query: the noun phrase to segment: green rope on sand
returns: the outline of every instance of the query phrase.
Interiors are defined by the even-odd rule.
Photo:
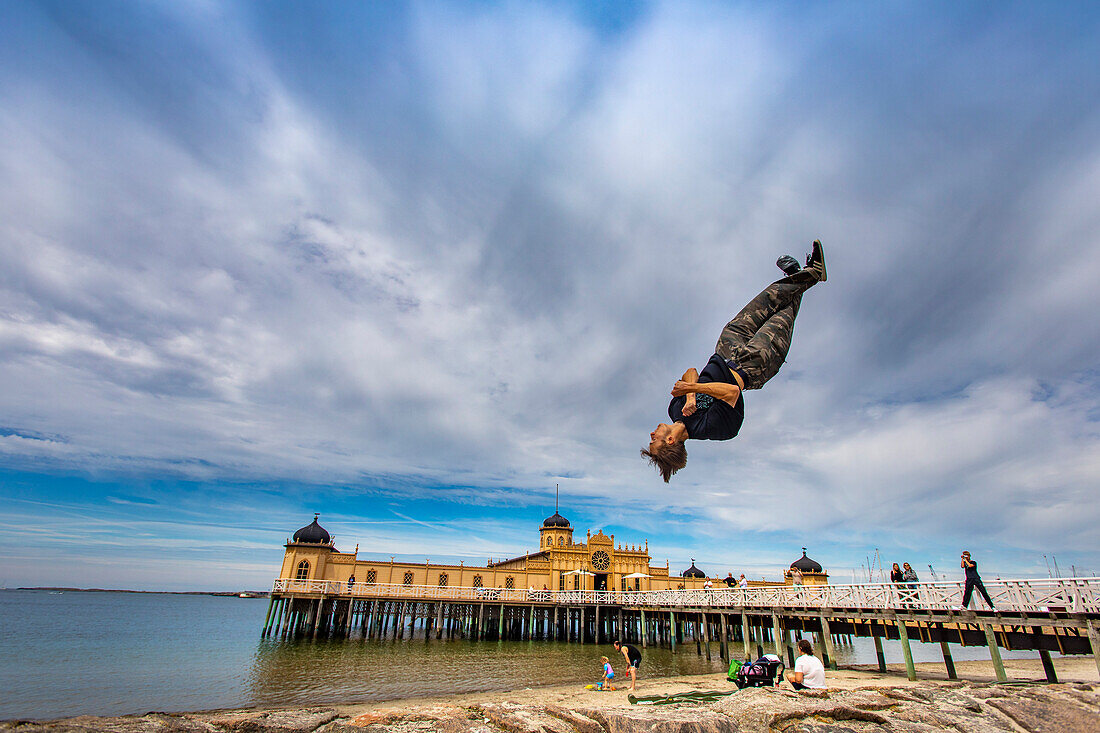
[[[628,695],[628,702],[633,705],[663,705],[693,702],[691,703],[713,702],[733,694],[736,690],[730,691],[695,691],[662,695],[642,696]]]

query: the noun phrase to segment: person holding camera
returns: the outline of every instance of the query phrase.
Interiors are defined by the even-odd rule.
[[[973,591],[976,588],[989,606],[991,610],[995,610],[991,599],[977,571],[977,563],[971,559],[970,551],[962,551],[960,567],[964,568],[965,576],[965,587],[962,602],[962,606],[964,610],[968,609],[969,602]]]

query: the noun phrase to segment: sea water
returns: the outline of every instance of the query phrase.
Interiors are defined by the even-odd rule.
[[[365,640],[360,639],[283,641],[259,638],[269,600],[214,596],[140,593],[17,591],[0,591],[0,719],[61,717],[82,714],[109,715],[208,710],[221,708],[323,705],[483,691],[501,691],[546,685],[596,683],[603,673],[598,657],[607,655],[618,672],[621,666],[610,643],[601,645],[540,641],[474,642],[462,640]],[[639,679],[722,671],[727,666],[718,659],[718,643],[712,642],[712,661],[696,653],[696,644],[690,641],[672,651],[652,646],[644,650]],[[860,639],[851,645],[836,646],[840,664],[874,663],[876,659],[872,640]],[[912,643],[916,661],[941,661],[939,645]],[[956,660],[989,658],[984,647],[951,647]],[[903,661],[898,641],[885,641],[887,662]],[[1035,653],[1001,651],[1004,658],[1033,657]],[[747,655],[737,643],[730,648],[740,659]]]

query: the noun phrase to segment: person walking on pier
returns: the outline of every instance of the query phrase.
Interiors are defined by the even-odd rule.
[[[636,676],[641,660],[641,652],[633,645],[616,640],[613,644],[616,650],[620,651],[626,660],[627,664],[627,669],[631,682],[630,690],[633,691],[636,686]]]
[[[660,423],[651,433],[648,448],[640,451],[657,469],[666,484],[671,476],[686,466],[687,456],[685,441],[689,439],[728,440],[737,436],[744,419],[743,390],[759,389],[779,371],[789,351],[794,324],[805,290],[827,279],[823,251],[819,241],[815,241],[804,270],[793,257],[785,255],[776,262],[787,276],[769,285],[736,315],[721,332],[713,355],[700,373],[692,366],[672,387],[668,413],[671,423]]]
[[[965,576],[965,587],[962,602],[962,607],[964,610],[968,609],[969,603],[973,590],[976,588],[989,606],[990,610],[995,610],[993,603],[977,571],[977,563],[971,559],[969,551],[964,551],[961,556],[961,560],[960,567],[964,568]]]
[[[813,654],[812,644],[806,639],[800,639],[797,644],[799,651],[803,653],[796,659],[793,671],[787,673],[786,678],[796,690],[809,689],[826,689],[824,665]]]

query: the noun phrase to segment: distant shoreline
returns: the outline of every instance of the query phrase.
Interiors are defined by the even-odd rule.
[[[150,594],[193,595],[238,597],[246,593],[248,597],[265,598],[269,596],[270,591],[241,590],[233,591],[177,591],[87,588],[40,586],[42,587],[24,587],[0,589],[10,591],[39,591],[62,592],[90,592],[113,593]]]

